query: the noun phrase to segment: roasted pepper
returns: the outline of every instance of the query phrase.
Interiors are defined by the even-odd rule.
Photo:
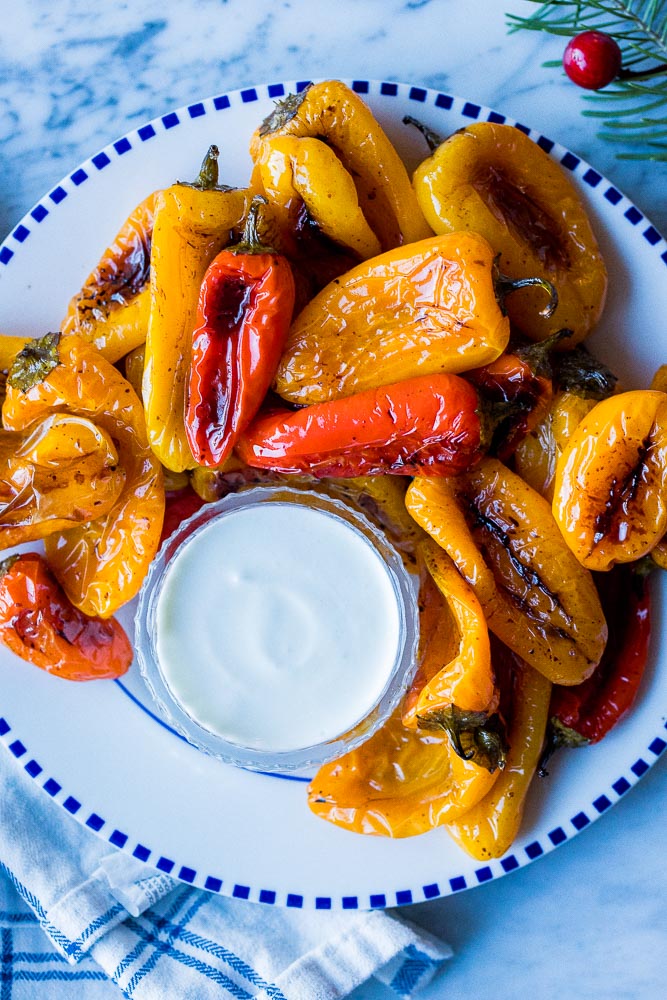
[[[572,329],[573,337],[567,347],[582,340],[596,324],[604,306],[607,284],[606,268],[581,197],[563,169],[518,128],[482,121],[461,129],[444,141],[416,170],[413,179],[419,203],[433,231],[440,234],[470,229],[484,236],[500,255],[500,269],[514,279],[537,274],[550,281],[558,288],[559,304],[551,317],[538,312],[540,300],[535,290],[527,289],[507,303],[511,323],[532,340],[542,340],[562,328]]]
[[[145,341],[149,315],[150,299],[148,287],[153,226],[158,193],[154,191],[131,212],[113,241],[103,254],[81,289],[71,300],[60,330],[66,334],[77,334],[95,346],[105,358],[113,363]]]
[[[440,480],[416,478],[408,489],[406,502],[409,512],[449,555],[473,589],[485,613],[488,627],[512,650],[555,683],[578,684],[591,674],[601,657],[607,638],[606,624],[592,577],[579,563],[564,542],[546,501],[496,459],[484,458],[477,467],[460,476]]]
[[[125,482],[125,474],[119,463],[118,453],[109,434],[86,418],[65,413],[55,413],[38,420],[21,432],[0,430],[0,548],[8,548],[18,544],[42,538],[56,531],[61,531],[106,515],[117,501]]]
[[[551,685],[545,677],[525,664],[517,662],[512,700],[512,715],[509,734],[509,749],[505,766],[487,795],[459,818],[448,824],[447,829],[457,843],[476,859],[485,860],[502,856],[513,842],[521,826],[527,794],[539,762],[548,717]]]
[[[191,359],[186,398],[185,430],[192,454],[199,466],[215,467],[226,461],[240,435],[257,413],[271,384],[285,343],[294,305],[295,289],[291,270],[286,258],[259,242],[256,217],[260,207],[260,200],[252,200],[242,242],[220,252],[206,270],[201,288],[195,328],[192,337]]]
[[[217,148],[211,146],[195,184],[177,183],[160,192],[156,200],[155,217],[150,263],[150,314],[146,340],[143,397],[149,443],[165,468],[180,472],[195,465],[185,433],[185,393],[190,361],[190,346],[200,288],[206,269],[218,252],[231,242],[230,232],[246,216],[247,192],[218,186]]]
[[[236,452],[249,465],[281,472],[306,472],[318,477],[349,477],[387,473],[402,475],[452,475],[465,469],[478,460],[483,448],[481,421],[477,412],[478,395],[471,385],[457,375],[419,377],[295,411],[270,412],[257,418],[239,439]]]
[[[497,713],[497,698],[492,667],[488,632],[482,609],[472,589],[461,576],[447,554],[434,543],[422,545],[422,555],[443,599],[444,607],[424,653],[418,675],[407,697],[403,712],[403,723],[435,731],[442,730],[448,733],[453,748],[460,756],[492,771],[504,765],[506,749],[502,724]]]
[[[380,730],[359,748],[320,768],[309,786],[307,803],[315,815],[345,829],[359,833],[401,838],[420,834],[462,815],[490,792],[499,772],[492,773],[470,760],[465,760],[455,753],[447,736],[405,728],[397,711]]]
[[[73,335],[49,334],[19,354],[9,374],[7,393],[2,413],[4,426],[12,430],[21,430],[50,413],[66,411],[72,415],[88,418],[108,434],[114,443],[125,478],[123,490],[107,515],[67,531],[50,535],[46,542],[46,554],[52,570],[73,604],[87,614],[107,617],[136,594],[157,548],[164,514],[164,492],[160,465],[148,446],[141,403],[127,381],[88,343]]]
[[[579,686],[565,688],[554,686],[551,699],[546,745],[541,761],[542,773],[549,758],[559,747],[576,747],[599,742],[624,716],[636,699],[647,663],[651,632],[651,606],[648,574],[635,566],[622,565],[601,576],[598,581],[603,606],[609,625],[609,641],[599,665],[591,676]]]
[[[598,403],[578,425],[557,464],[554,488],[553,512],[564,539],[581,564],[592,570],[605,571],[615,564],[634,561],[647,554],[661,539],[667,529],[667,394],[653,390],[635,390],[611,397]]]
[[[359,205],[368,225],[379,241],[383,250],[422,239],[430,234],[401,159],[369,109],[357,94],[341,82],[333,80],[311,85],[277,103],[274,111],[258,128],[252,138],[250,150],[253,161],[261,164],[266,155],[263,151],[264,144],[278,137],[306,138],[321,141],[331,148],[356,187]],[[317,158],[318,181],[326,185],[326,175],[332,169],[325,154]],[[341,184],[341,170],[337,167],[335,175]],[[257,182],[257,170],[253,182]]]
[[[294,403],[319,403],[419,375],[455,373],[482,366],[496,359],[508,345],[509,323],[495,294],[503,300],[509,289],[494,269],[494,251],[485,239],[471,232],[431,238],[388,252],[361,264],[329,284],[303,309],[293,322],[275,383],[277,394]]]
[[[382,246],[363,215],[354,181],[332,148],[318,138],[276,135],[265,137],[258,145],[255,179],[260,178],[262,191],[274,209],[276,222],[285,243],[297,252],[297,236],[302,205],[313,224],[329,239],[346,247],[362,260],[382,253]]]
[[[120,625],[116,620],[87,616],[71,604],[54,578],[43,558],[37,553],[24,553],[9,557],[0,564],[0,640],[17,655],[56,676],[75,681],[116,678],[127,671],[133,659],[132,645]]]

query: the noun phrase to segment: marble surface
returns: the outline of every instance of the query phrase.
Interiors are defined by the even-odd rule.
[[[3,148],[0,181],[0,237],[8,233],[41,195],[98,148],[147,119],[203,96],[260,82],[336,76],[381,78],[435,87],[496,108],[535,127],[592,162],[650,216],[659,230],[666,231],[665,167],[615,159],[614,149],[596,139],[594,122],[581,116],[586,99],[558,70],[542,68],[543,61],[561,57],[562,42],[538,33],[507,34],[505,12],[526,13],[535,5],[514,0],[363,0],[190,0],[92,5],[86,0],[14,0],[0,36],[0,140]],[[663,994],[665,941],[664,906],[667,878],[663,861],[667,823],[667,766],[663,759],[618,805],[578,838],[529,867],[467,893],[411,908],[408,916],[451,941],[457,953],[442,977],[427,990],[426,999],[471,995],[502,1000],[519,996],[649,1000]],[[358,988],[355,1000],[381,1000],[390,994],[378,985]]]

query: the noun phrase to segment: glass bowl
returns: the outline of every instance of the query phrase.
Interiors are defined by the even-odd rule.
[[[370,737],[393,712],[415,674],[419,624],[415,585],[401,558],[382,532],[364,515],[342,501],[311,490],[262,486],[240,492],[206,505],[178,527],[155,557],[140,593],[135,622],[135,646],[140,669],[161,717],[196,747],[232,765],[269,772],[308,770],[354,749]]]

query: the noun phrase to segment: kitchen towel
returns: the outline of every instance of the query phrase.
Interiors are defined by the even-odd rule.
[[[84,829],[27,776],[5,744],[0,747],[0,932],[2,936],[1,1000],[110,1000],[119,993],[136,1000],[204,1000],[231,997],[241,1000],[332,1000],[346,995],[373,976],[406,998],[424,986],[452,954],[450,947],[394,912],[313,912],[275,908],[216,895],[175,881],[114,848]]]

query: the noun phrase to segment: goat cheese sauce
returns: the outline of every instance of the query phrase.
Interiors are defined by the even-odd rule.
[[[156,649],[162,675],[175,700],[197,724],[238,746],[278,752],[302,749],[340,736],[368,714],[380,698],[395,665],[401,634],[401,611],[391,575],[370,541],[348,522],[325,511],[283,502],[238,509],[206,525],[189,540],[168,565],[156,604]]]

